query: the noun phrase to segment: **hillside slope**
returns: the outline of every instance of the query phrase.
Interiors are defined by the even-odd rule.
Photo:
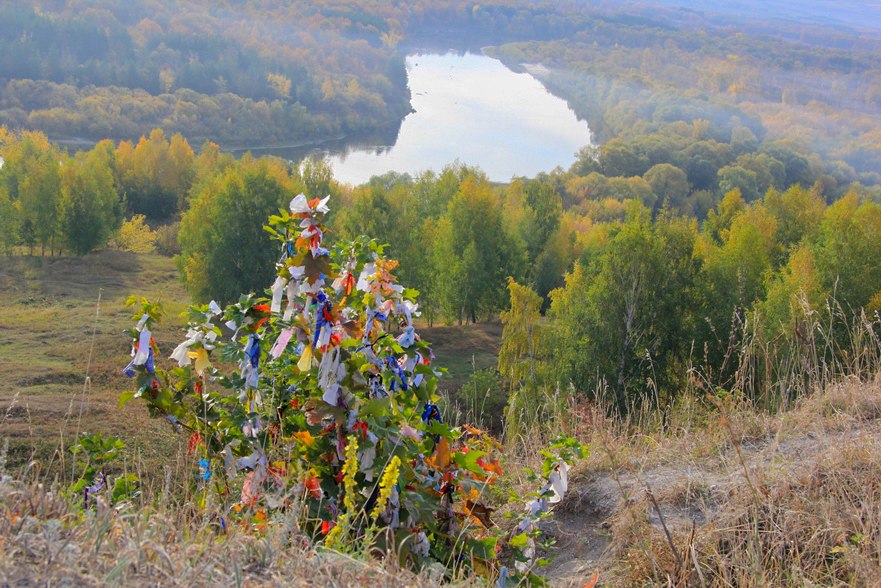
[[[625,429],[594,412],[585,412],[583,436],[593,439],[593,455],[572,472],[569,492],[544,530],[558,541],[545,572],[554,586],[583,586],[599,572],[599,586],[669,585],[682,586],[872,586],[881,575],[881,529],[877,507],[881,498],[881,381],[870,384],[850,383],[832,388],[809,399],[796,409],[772,418],[741,407],[715,415],[690,414],[691,424],[674,427],[668,436]],[[193,513],[190,504],[159,495],[156,501],[115,509],[102,506],[86,514],[74,512],[57,489],[3,475],[0,485],[0,579],[4,583],[98,585],[109,581],[129,585],[212,585],[217,582],[299,585],[439,585],[439,578],[426,571],[418,576],[400,570],[393,562],[366,562],[330,552],[314,552],[283,525],[272,525],[266,536],[255,528],[232,528],[224,536],[208,516]]]
[[[130,313],[123,303],[131,295],[163,300],[168,318],[157,339],[161,349],[170,349],[187,295],[179,281],[172,260],[154,255],[142,255],[106,250],[81,258],[53,258],[17,257],[0,259],[0,347],[3,357],[0,367],[0,429],[9,441],[13,464],[28,458],[31,453],[48,464],[65,457],[64,451],[52,457],[56,448],[68,445],[78,432],[114,433],[124,439],[133,453],[138,453],[150,465],[157,463],[173,441],[167,429],[135,407],[116,409],[118,394],[129,384],[120,372],[127,362],[130,346],[122,330],[130,326]]]
[[[545,572],[557,586],[581,586],[597,570],[604,585],[773,586],[873,586],[881,576],[881,537],[878,508],[881,492],[881,380],[871,384],[849,383],[835,386],[807,400],[794,410],[772,417],[741,407],[699,417],[665,435],[647,433],[615,434],[616,425],[595,414],[586,422],[594,442],[592,459],[570,477],[570,492],[544,531],[557,539],[557,555]]]

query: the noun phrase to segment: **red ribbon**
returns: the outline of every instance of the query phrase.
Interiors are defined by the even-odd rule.
[[[352,428],[353,432],[360,431],[363,438],[367,439],[368,428],[368,424],[364,421],[359,421],[354,424]]]

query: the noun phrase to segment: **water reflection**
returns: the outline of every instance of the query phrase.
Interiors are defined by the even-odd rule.
[[[397,140],[401,127],[402,121],[398,121],[387,128],[372,132],[330,139],[317,143],[310,143],[303,145],[252,147],[245,149],[227,149],[238,157],[249,151],[253,156],[272,155],[293,161],[300,161],[309,156],[325,157],[334,155],[345,156],[356,151],[368,152],[379,156],[390,150]]]
[[[591,135],[586,122],[579,120],[564,101],[552,95],[530,74],[513,72],[495,59],[472,53],[463,54],[411,54],[406,61],[413,111],[401,124],[372,135],[339,139],[317,146],[280,149],[251,150],[256,154],[270,153],[296,160],[315,154],[327,156],[338,180],[355,184],[366,182],[370,177],[392,171],[414,175],[426,169],[438,170],[454,161],[481,167],[493,181],[509,181],[514,175],[531,176],[558,166],[567,167],[574,162],[576,150],[590,143]]]

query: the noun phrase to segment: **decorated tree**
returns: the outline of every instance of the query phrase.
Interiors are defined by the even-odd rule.
[[[481,430],[465,425],[456,428],[444,422],[436,402],[437,370],[430,346],[417,335],[413,320],[418,313],[417,292],[397,284],[392,272],[398,263],[383,256],[383,246],[364,237],[325,248],[323,220],[328,211],[327,199],[309,201],[301,194],[290,203],[290,210],[271,217],[266,231],[282,245],[275,279],[265,298],[249,294],[222,310],[215,302],[190,308],[187,338],[170,354],[177,367],[159,369],[152,331],[162,312],[157,305],[136,300],[138,324],[131,330],[134,357],[125,371],[137,384],[123,399],[142,398],[154,416],[159,416],[190,437],[189,447],[199,455],[199,479],[204,497],[219,499],[224,523],[259,515],[263,521],[296,521],[297,531],[308,540],[335,549],[398,555],[409,567],[442,566],[450,575],[468,569],[489,576],[531,577],[535,553],[536,523],[565,492],[567,463],[584,449],[572,440],[561,441],[546,452],[542,490],[533,494],[519,522],[503,532],[494,526],[486,496],[503,471],[494,455],[499,445]]]

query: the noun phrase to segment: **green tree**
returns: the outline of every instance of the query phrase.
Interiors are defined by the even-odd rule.
[[[804,240],[813,240],[820,227],[826,207],[824,200],[818,192],[795,185],[781,193],[772,188],[767,193],[765,197],[765,206],[777,221],[777,240],[783,249],[788,249],[794,247]]]
[[[102,150],[93,150],[74,159],[69,158],[64,160],[61,167],[60,231],[65,245],[69,250],[78,255],[85,255],[99,246],[106,244],[112,234],[118,227],[119,198],[114,186],[113,178]]]
[[[727,238],[727,234],[731,227],[735,218],[746,210],[746,204],[741,195],[740,190],[736,189],[725,194],[715,210],[709,211],[708,215],[703,227],[706,235],[716,243],[720,244]]]
[[[546,363],[542,355],[547,352],[544,339],[546,326],[541,315],[542,298],[529,288],[509,278],[510,309],[499,315],[504,326],[498,362],[498,368],[508,395],[506,414],[507,434],[509,441],[519,440],[520,436],[528,431],[534,431],[539,427],[552,399],[550,391],[554,389],[553,380],[549,381]]]
[[[437,220],[434,235],[434,239],[431,249],[431,273],[430,288],[434,295],[439,316],[449,321],[456,320],[462,321],[462,309],[464,305],[464,291],[461,287],[461,281],[464,275],[463,264],[456,246],[454,229],[451,220],[445,216]]]
[[[559,226],[562,213],[562,202],[560,197],[550,184],[539,180],[527,180],[524,187],[525,203],[529,208],[531,213],[523,235],[529,259],[535,259],[544,248],[551,235],[556,231]]]
[[[746,202],[751,202],[760,196],[757,174],[752,171],[736,165],[729,165],[720,169],[717,176],[719,189],[723,193],[727,193],[734,190],[739,190]]]
[[[130,214],[144,214],[148,219],[163,220],[170,218],[180,209],[185,207],[189,192],[195,177],[195,155],[188,143],[180,134],[176,134],[169,140],[161,129],[154,129],[148,137],[142,136],[136,146],[126,141],[119,144],[115,154],[115,166],[116,180],[119,192],[125,194]]]
[[[21,136],[11,140],[3,149],[4,164],[0,170],[0,181],[5,184],[10,200],[18,203],[21,239],[31,248],[38,242],[41,246],[41,255],[45,254],[46,248],[54,246],[58,230],[60,187],[60,179],[58,161],[61,156],[42,133],[24,132]]]
[[[326,159],[316,158],[311,157],[306,159],[300,164],[299,171],[300,176],[304,184],[304,193],[308,196],[313,198],[317,197],[322,198],[329,195],[335,196],[339,193],[339,189],[333,178],[332,168]]]
[[[854,311],[869,303],[873,296],[881,290],[881,265],[876,257],[881,249],[881,205],[871,201],[860,202],[856,195],[849,194],[826,209],[815,247],[817,268],[823,287],[846,309]]]
[[[245,157],[237,164],[228,168],[212,182],[206,183],[200,192],[194,195],[190,208],[183,216],[179,235],[182,251],[179,262],[185,282],[194,299],[201,301],[215,299],[220,302],[229,302],[237,299],[240,293],[261,289],[272,280],[276,256],[271,245],[271,237],[262,229],[265,218],[286,205],[304,187],[289,176],[286,169],[277,161]]]
[[[722,244],[717,245],[706,240],[699,244],[698,255],[703,264],[699,290],[702,298],[702,333],[699,340],[706,343],[707,358],[710,366],[716,367],[722,372],[729,373],[734,369],[732,353],[748,325],[746,320],[747,314],[757,303],[764,299],[768,276],[774,267],[774,261],[779,258],[779,245],[775,239],[777,228],[776,220],[762,204],[754,203],[741,213],[734,216],[729,230],[723,231]]]
[[[541,297],[528,287],[518,284],[513,278],[509,278],[508,285],[510,296],[510,309],[499,314],[504,327],[498,361],[498,370],[510,390],[514,390],[524,384],[533,385],[539,381],[542,372],[543,332],[544,328],[540,311],[543,302]]]
[[[451,263],[458,269],[457,291],[445,306],[453,311],[452,299],[460,305],[452,317],[460,321],[468,320],[475,322],[481,317],[500,309],[504,303],[504,290],[508,276],[520,277],[525,257],[515,242],[504,230],[503,221],[498,199],[485,175],[475,173],[463,179],[456,194],[450,202],[445,217],[449,222],[438,233],[438,239],[443,242],[435,247],[452,254],[447,260],[439,259],[440,264]]]
[[[695,283],[699,267],[694,255],[696,225],[692,222],[663,218],[653,226],[648,210],[631,204],[627,221],[613,237],[588,272],[579,266],[566,278],[566,287],[554,292],[550,315],[553,322],[549,341],[558,357],[557,373],[572,382],[579,391],[596,391],[597,379],[611,387],[616,407],[621,411],[650,398],[657,402],[661,391],[672,391],[682,363],[694,333]]]
[[[806,318],[806,313],[819,309],[827,294],[823,290],[817,270],[815,255],[810,247],[802,246],[792,252],[785,266],[777,273],[772,276],[767,287],[767,294],[761,308],[768,334],[772,337],[780,334],[795,336],[797,325]]]
[[[634,146],[619,139],[613,139],[600,147],[599,159],[600,171],[608,177],[618,176],[623,177],[642,176],[650,166],[649,159]]]
[[[685,172],[673,165],[664,163],[653,166],[645,173],[644,178],[648,183],[661,206],[667,206],[674,210],[679,211],[683,210],[689,191],[688,177]]]
[[[19,230],[20,222],[18,209],[8,196],[4,187],[0,185],[0,244],[7,255],[11,255],[16,244],[19,238]]]

